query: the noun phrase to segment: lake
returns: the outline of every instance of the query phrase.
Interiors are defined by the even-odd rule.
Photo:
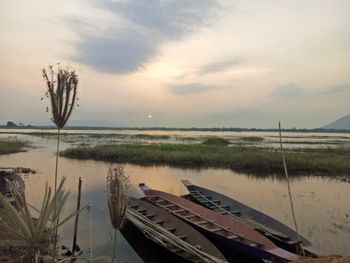
[[[129,195],[139,197],[143,194],[138,188],[138,183],[143,182],[155,189],[179,195],[187,194],[186,188],[182,185],[181,180],[186,179],[196,184],[213,190],[234,198],[275,218],[293,228],[286,182],[273,176],[266,178],[259,178],[252,175],[236,173],[230,170],[222,169],[182,169],[165,166],[142,166],[126,164],[125,171],[132,186],[127,190]],[[304,177],[292,178],[291,184],[297,220],[301,234],[312,242],[320,254],[337,254],[350,256],[350,184],[345,181],[323,177],[310,176]],[[59,177],[67,177],[65,187],[71,191],[71,197],[65,209],[66,213],[73,211],[76,205],[76,198],[78,179],[82,176],[83,184],[82,203],[91,202],[92,207],[90,212],[83,212],[80,218],[78,237],[78,244],[84,251],[84,255],[88,256],[90,252],[90,224],[92,228],[92,256],[111,255],[111,246],[113,230],[109,220],[106,198],[106,176],[111,164],[105,162],[74,160],[59,158]],[[25,176],[27,200],[33,205],[39,207],[41,203],[45,184],[53,185],[54,179],[55,153],[56,142],[54,137],[43,137],[19,134],[0,134],[0,138],[23,139],[29,141],[34,147],[25,152],[0,156],[0,167],[26,167],[38,170],[37,174]],[[175,138],[197,137],[215,135],[228,138],[233,142],[236,137],[249,136],[262,136],[270,147],[277,143],[276,133],[235,133],[155,131],[147,131],[146,134],[161,134],[170,135],[172,141],[182,142]],[[349,148],[350,134],[315,134],[287,133],[287,140],[298,141],[314,140],[327,147],[328,142]],[[121,262],[143,262],[121,235],[118,235],[118,254]],[[73,221],[63,228],[60,235],[61,243],[67,246],[71,246]],[[82,138],[61,143],[62,150],[70,146],[75,142],[86,141]],[[140,134],[142,131],[115,131],[119,134]],[[106,133],[112,131],[90,131],[94,133]],[[69,133],[77,133],[86,131],[69,131]],[[90,141],[90,143],[101,143],[101,141]],[[297,147],[308,145],[301,143]],[[292,148],[295,144],[288,144]],[[151,143],[163,143],[155,141]]]

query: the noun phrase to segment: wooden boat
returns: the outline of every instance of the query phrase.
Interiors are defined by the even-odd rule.
[[[216,262],[227,262],[225,258],[222,254],[208,239],[195,229],[165,210],[153,205],[150,203],[140,199],[129,197],[128,200],[128,209],[135,211],[146,220],[149,220],[161,227],[165,230],[178,238],[208,254],[213,256],[219,260]],[[182,249],[173,245],[162,242],[160,238],[152,238],[146,234],[144,236],[150,240],[158,246],[163,255],[168,253],[170,256],[167,261],[170,262],[203,262],[200,257],[193,255]],[[143,233],[144,231],[134,224],[133,224],[129,218],[126,227],[130,228],[131,227],[138,228],[139,232]]]
[[[269,216],[226,196],[208,189],[194,185],[187,180],[182,180],[183,183],[189,191],[189,196],[185,197],[191,200],[214,211],[234,218],[249,225],[256,230],[263,234],[278,246],[293,253],[300,253],[301,251],[300,245],[302,245],[305,251],[308,256],[315,256],[317,255],[306,248],[311,246],[311,244],[308,240],[301,236],[284,224]]]
[[[10,185],[15,186],[18,191],[20,194],[24,194],[25,189],[25,185],[23,179],[16,173],[10,169],[3,169],[1,170],[0,171],[0,192],[7,200],[7,201],[13,205],[18,208],[17,206],[18,204],[16,196],[11,189]]]
[[[225,257],[229,260],[228,256],[238,252],[248,256],[260,259],[271,260],[274,262],[285,262],[297,259],[299,256],[282,249],[278,247],[271,241],[264,236],[247,225],[234,218],[222,215],[183,198],[167,193],[150,189],[146,184],[139,184],[139,186],[146,196],[148,201],[170,212],[195,227],[205,235],[224,252]]]

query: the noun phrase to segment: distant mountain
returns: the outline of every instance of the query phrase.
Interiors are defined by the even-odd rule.
[[[320,128],[325,129],[329,129],[346,130],[350,130],[350,114],[349,114],[329,124],[322,127]]]

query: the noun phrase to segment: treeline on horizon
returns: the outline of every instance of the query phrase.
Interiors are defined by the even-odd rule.
[[[263,132],[275,132],[279,130],[276,128],[244,128],[222,127],[202,128],[192,127],[188,128],[174,127],[118,127],[80,126],[68,126],[63,129],[66,130],[127,130],[150,131],[193,131],[216,132]],[[312,129],[300,128],[282,128],[282,131],[287,132],[306,132],[313,133],[311,132],[334,133],[350,133],[350,130],[342,129],[332,129],[316,128]],[[0,125],[0,129],[55,129],[55,126],[51,125],[43,126],[30,125],[17,126]]]

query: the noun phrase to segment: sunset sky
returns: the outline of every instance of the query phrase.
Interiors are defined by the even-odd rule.
[[[37,124],[49,123],[50,114],[45,112],[48,101],[40,101],[46,89],[41,74],[42,67],[59,62],[63,65],[68,64],[76,70],[79,76],[79,106],[73,114],[72,121],[83,120],[107,121],[118,126],[129,127],[157,126],[162,127],[238,127],[275,128],[279,119],[285,127],[310,128],[319,127],[350,113],[350,0],[239,0],[235,1],[195,0],[62,0],[58,1],[40,0],[2,0],[0,4],[0,125],[10,121]]]

